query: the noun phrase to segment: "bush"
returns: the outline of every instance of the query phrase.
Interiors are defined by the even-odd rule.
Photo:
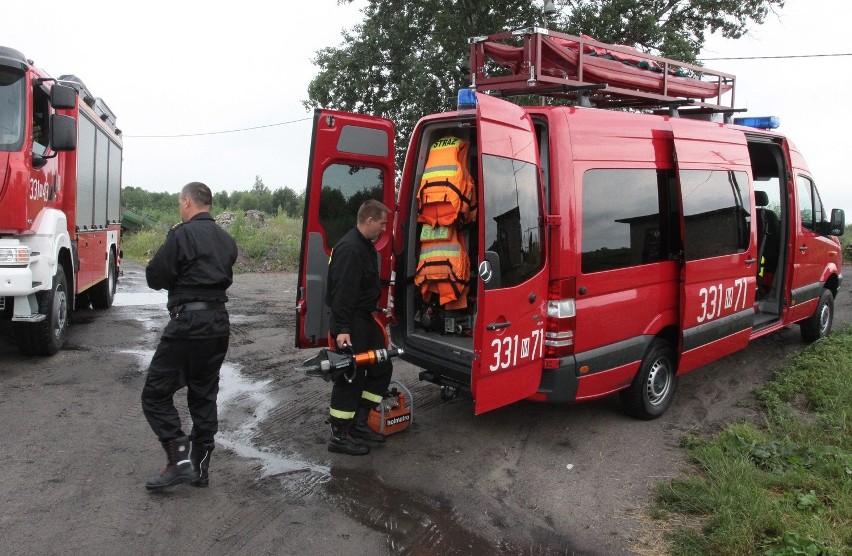
[[[246,223],[244,214],[240,212],[236,217],[233,225],[226,229],[234,238],[239,248],[239,257],[235,270],[239,272],[278,271],[297,271],[301,244],[302,220],[290,217],[285,213],[266,217],[265,225],[258,227]],[[146,228],[136,232],[128,232],[122,236],[122,249],[125,258],[143,264],[151,257],[165,240],[170,225],[163,222],[178,222],[179,218],[170,220],[172,214],[161,214],[158,226]]]

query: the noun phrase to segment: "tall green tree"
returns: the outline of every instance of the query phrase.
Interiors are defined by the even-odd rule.
[[[343,33],[343,41],[339,46],[320,49],[313,60],[319,71],[309,85],[305,107],[325,107],[386,117],[397,125],[397,141],[408,138],[417,120],[423,115],[453,109],[458,89],[469,86],[469,37],[529,26],[544,26],[543,0],[508,0],[501,2],[478,0],[369,0],[363,11],[363,21]],[[548,28],[576,34],[584,33],[604,42],[633,45],[645,50],[685,61],[694,61],[709,33],[718,32],[729,38],[740,38],[751,24],[761,24],[771,11],[783,7],[785,0],[555,0],[559,11],[548,20]],[[396,162],[401,163],[401,148]],[[353,0],[337,0],[348,4]]]

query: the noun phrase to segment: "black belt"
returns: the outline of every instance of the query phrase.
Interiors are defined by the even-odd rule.
[[[187,303],[176,305],[168,309],[170,315],[175,318],[182,312],[187,311],[210,310],[225,310],[225,304],[220,302],[190,302]]]

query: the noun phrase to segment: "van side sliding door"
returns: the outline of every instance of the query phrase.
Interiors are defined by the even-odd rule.
[[[756,280],[756,249],[753,237],[754,206],[750,175],[750,159],[744,134],[721,126],[709,129],[706,123],[671,119],[681,208],[681,230],[684,250],[680,294],[681,355],[678,372],[682,373],[746,347],[753,327]]]

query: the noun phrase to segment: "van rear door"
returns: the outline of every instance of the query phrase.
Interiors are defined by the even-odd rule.
[[[526,112],[516,105],[485,95],[478,95],[477,122],[479,153],[479,243],[482,251],[477,276],[477,310],[473,344],[475,355],[471,371],[471,390],[475,399],[475,413],[480,414],[531,396],[538,390],[541,376],[548,284],[545,261],[546,252],[539,154],[532,120]]]
[[[751,224],[754,218],[753,197],[750,182],[750,159],[744,134],[721,125],[711,126],[702,122],[685,121],[673,118],[670,123],[673,131],[682,219],[683,260],[680,297],[681,355],[678,372],[685,372],[747,346],[753,325],[756,279],[756,246]]]
[[[393,211],[395,207],[394,125],[390,120],[357,114],[319,109],[314,112],[314,125],[305,201],[297,296],[297,330],[295,336],[296,347],[302,348],[326,346],[330,312],[325,302],[327,270],[331,250],[340,238],[355,225],[357,210],[364,201],[370,198],[380,200]],[[388,284],[391,270],[391,225],[375,244],[380,260],[380,276],[384,284]],[[386,303],[387,291],[386,287],[381,303]]]

